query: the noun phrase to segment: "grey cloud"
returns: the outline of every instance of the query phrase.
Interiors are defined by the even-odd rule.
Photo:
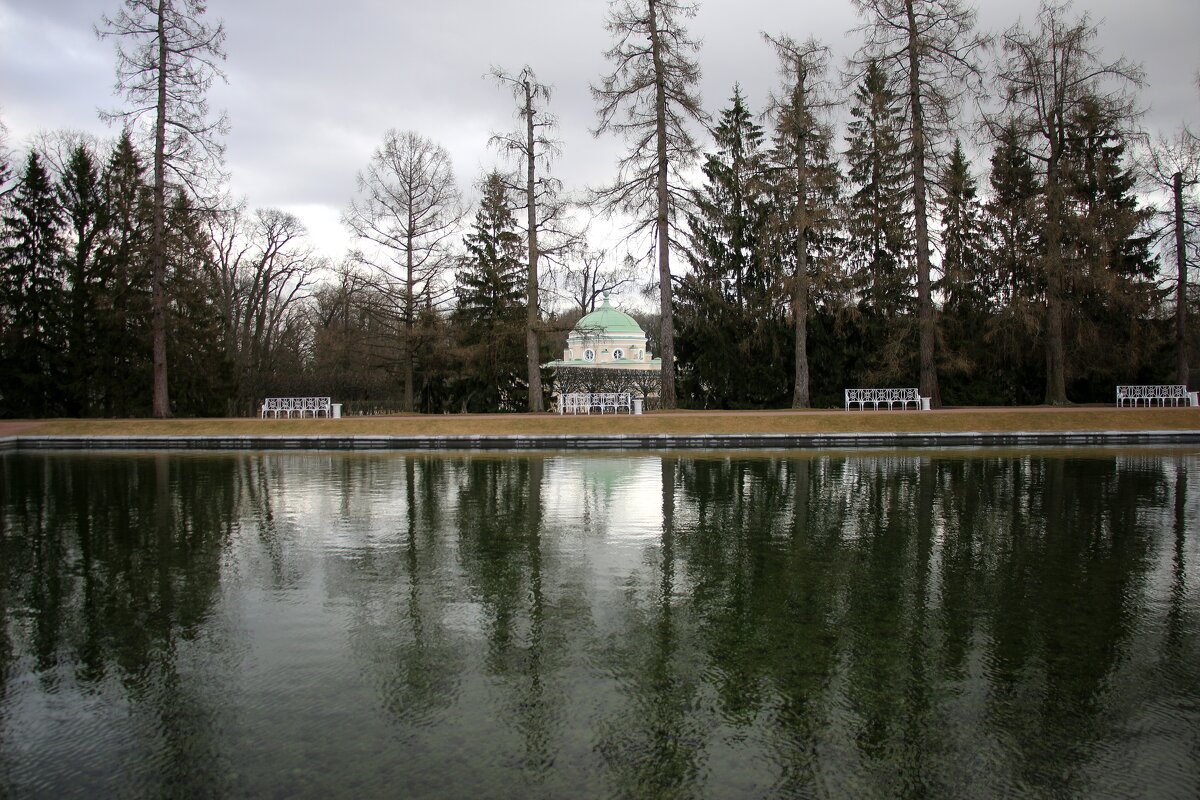
[[[343,208],[354,190],[354,177],[388,128],[413,129],[442,142],[450,151],[464,188],[501,157],[487,147],[487,132],[513,126],[511,98],[483,77],[492,64],[516,70],[528,62],[555,91],[552,109],[560,120],[564,151],[556,173],[571,188],[598,184],[610,176],[622,144],[610,137],[593,139],[594,108],[588,88],[607,68],[602,53],[610,44],[603,23],[608,4],[602,0],[442,0],[433,3],[408,0],[209,0],[209,14],[226,22],[228,85],[213,88],[212,104],[229,112],[228,164],[236,193],[247,195],[251,205]],[[0,0],[0,108],[16,142],[40,128],[74,127],[112,135],[95,116],[95,108],[114,105],[111,43],[97,41],[90,30],[104,12],[116,12],[118,0]],[[857,38],[846,33],[859,22],[850,1],[706,0],[690,28],[702,42],[703,98],[711,112],[724,106],[735,82],[740,82],[754,109],[761,110],[778,79],[774,60],[759,31],[822,39],[832,48],[836,67],[856,48]],[[1109,57],[1123,53],[1147,66],[1148,127],[1168,127],[1200,117],[1195,77],[1200,61],[1194,44],[1200,31],[1200,4],[1192,0],[1092,0],[1075,6],[1105,21],[1099,42]],[[981,3],[980,24],[998,32],[1021,18],[1032,21],[1037,0],[1014,0],[1003,3]]]

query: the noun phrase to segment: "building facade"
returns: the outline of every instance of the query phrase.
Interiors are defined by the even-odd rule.
[[[562,359],[544,364],[554,372],[552,393],[557,397],[568,393],[587,392],[630,392],[639,397],[656,397],[660,383],[661,359],[654,357],[647,346],[645,333],[633,318],[612,306],[606,294],[600,308],[580,319],[568,336]]]

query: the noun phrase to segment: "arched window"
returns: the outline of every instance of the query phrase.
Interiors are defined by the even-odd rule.
[[[590,348],[584,350],[584,359],[588,361],[594,360],[595,356],[595,351]]]
[[[613,360],[618,361],[623,360],[624,356],[623,349],[619,348],[613,349]]]

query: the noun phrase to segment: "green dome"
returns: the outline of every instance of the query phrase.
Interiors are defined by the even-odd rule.
[[[589,336],[606,334],[627,335],[644,335],[643,331],[635,320],[628,315],[612,307],[609,302],[606,294],[600,308],[582,318],[575,326],[575,331]]]

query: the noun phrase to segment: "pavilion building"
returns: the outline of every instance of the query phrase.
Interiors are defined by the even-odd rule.
[[[642,398],[657,397],[660,386],[661,359],[654,357],[647,347],[645,333],[633,318],[612,306],[606,294],[600,308],[580,319],[568,336],[562,359],[549,362],[543,366],[553,370],[553,393],[556,399],[572,393],[627,392]]]

